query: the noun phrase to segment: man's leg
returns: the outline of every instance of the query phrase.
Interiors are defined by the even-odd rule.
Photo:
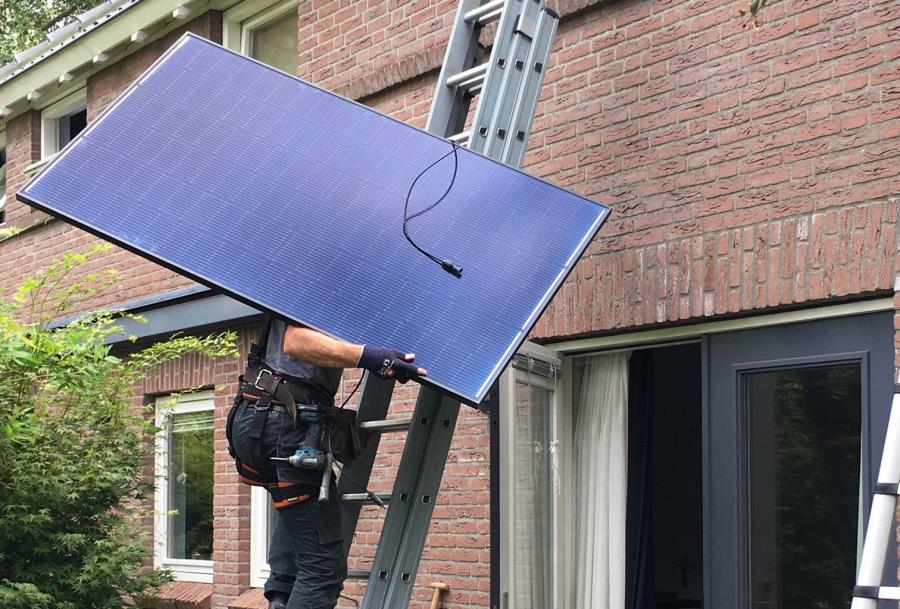
[[[334,609],[347,574],[347,564],[343,549],[340,503],[336,498],[336,489],[332,488],[332,501],[321,503],[313,498],[303,503],[280,510],[280,516],[285,529],[293,543],[294,554],[296,559],[296,576],[287,609]]]
[[[270,575],[264,586],[266,598],[271,601],[279,596],[286,602],[290,595],[296,575],[296,563],[294,553],[293,542],[281,519],[279,510],[275,510],[275,524],[269,546],[268,559],[270,570]]]

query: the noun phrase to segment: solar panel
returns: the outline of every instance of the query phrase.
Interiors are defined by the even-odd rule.
[[[453,154],[420,176],[423,170],[453,149],[449,142],[195,36],[185,35],[18,193],[19,199],[257,308],[349,341],[389,346],[417,354],[417,362],[429,370],[427,382],[477,404],[501,372],[607,216],[608,208],[467,150],[458,150],[456,178],[443,202],[408,222],[409,233],[420,246],[465,268],[461,278],[453,277],[417,251],[403,236],[403,206],[412,183],[419,177],[408,200],[410,216],[431,206],[452,182]]]

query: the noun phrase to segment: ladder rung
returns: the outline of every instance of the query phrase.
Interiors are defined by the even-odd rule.
[[[412,423],[412,418],[408,419],[398,419],[378,420],[366,421],[359,424],[359,428],[370,432],[381,433],[387,433],[399,431],[407,431]]]
[[[348,569],[347,577],[351,579],[363,579],[367,580],[370,576],[370,570],[364,569]]]
[[[457,87],[472,90],[481,87],[485,80],[489,64],[484,63],[454,75],[447,78],[446,84],[450,87]]]
[[[463,132],[447,137],[448,140],[457,144],[461,146],[465,146],[467,145],[471,135],[471,130]]]
[[[464,20],[468,23],[472,23],[476,21],[480,24],[483,25],[497,19],[502,13],[506,0],[492,0],[483,5],[469,11],[464,14]]]
[[[886,600],[900,600],[900,588],[896,587],[861,586],[855,586],[853,592],[853,596],[857,598],[864,598]]]
[[[342,496],[342,502],[359,503],[365,503],[372,502],[373,505],[376,505],[366,493],[347,493]],[[389,493],[374,493],[382,502],[386,504],[390,502],[391,494]]]
[[[874,494],[879,494],[893,496],[900,496],[900,486],[896,483],[885,483],[879,482],[874,485]]]

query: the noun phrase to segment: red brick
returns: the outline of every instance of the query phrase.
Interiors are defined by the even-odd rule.
[[[876,49],[850,57],[844,58],[834,63],[833,72],[835,76],[840,76],[875,66],[883,62],[883,54],[880,49]]]

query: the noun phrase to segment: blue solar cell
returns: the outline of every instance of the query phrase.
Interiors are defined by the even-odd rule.
[[[409,186],[426,167],[451,150],[448,142],[197,37],[186,34],[173,47],[17,195],[20,199],[258,308],[349,341],[382,345],[417,353],[417,362],[430,370],[427,381],[475,404],[481,400],[608,215],[607,208],[462,148],[458,152],[458,175],[444,202],[409,222],[409,232],[422,247],[465,268],[461,279],[454,278],[414,249],[402,236],[403,208]],[[449,185],[454,163],[452,155],[421,176],[410,198],[410,215],[431,205]]]

